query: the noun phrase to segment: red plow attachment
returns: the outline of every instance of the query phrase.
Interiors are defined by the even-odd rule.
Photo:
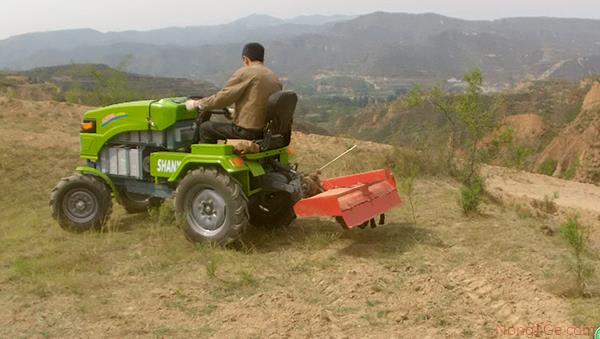
[[[372,227],[376,226],[375,218],[379,216],[379,224],[386,222],[384,213],[401,204],[401,200],[397,190],[397,184],[390,170],[378,170],[370,172],[326,180],[320,182],[324,192],[315,196],[301,200],[293,207],[297,216],[302,217],[327,216],[335,217],[345,228],[366,227],[370,223]]]

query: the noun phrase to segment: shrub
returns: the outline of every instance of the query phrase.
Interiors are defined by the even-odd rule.
[[[579,160],[574,161],[576,162],[571,163],[567,170],[565,172],[563,176],[564,179],[570,180],[574,179],[577,173],[578,169],[580,165]]]
[[[510,149],[510,153],[511,151],[509,162],[511,166],[521,170],[526,167],[526,162],[528,158],[533,152],[530,148],[522,145],[514,145],[514,143]]]
[[[158,225],[163,226],[170,226],[178,223],[172,202],[172,201],[168,200],[156,207],[150,208],[149,212],[150,216]]]
[[[16,97],[16,92],[13,87],[8,87],[6,91],[6,95],[8,99],[9,102],[12,102]]]
[[[408,203],[413,221],[416,226],[417,222],[415,203],[415,193],[414,184],[416,173],[413,172],[407,176],[402,179],[401,184],[401,191],[405,196]]]
[[[558,163],[556,160],[551,159],[547,159],[540,165],[538,169],[538,173],[543,174],[548,176],[552,176],[556,170]]]
[[[586,227],[579,222],[578,218],[572,217],[560,227],[560,236],[566,241],[570,248],[574,260],[570,262],[570,270],[574,272],[577,284],[579,295],[586,295],[587,284],[589,279],[593,273],[593,267],[586,262],[585,255],[588,251],[587,246],[588,231]]]
[[[461,190],[460,200],[460,204],[465,214],[469,214],[474,213],[479,211],[479,206],[481,202],[482,196],[484,192],[484,188],[483,179],[480,177],[474,177],[469,182],[465,183]]]

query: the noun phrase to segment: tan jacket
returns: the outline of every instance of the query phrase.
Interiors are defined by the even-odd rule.
[[[262,64],[255,63],[248,66],[243,67],[237,70],[229,80],[223,89],[214,95],[200,100],[198,103],[208,109],[220,109],[235,104],[235,113],[233,121],[237,126],[248,129],[263,129],[266,124],[266,113],[268,98],[275,93],[282,90],[282,86],[276,74]]]

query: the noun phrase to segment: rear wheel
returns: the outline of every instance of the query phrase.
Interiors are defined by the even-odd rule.
[[[177,213],[185,218],[186,224],[184,231],[187,238],[194,242],[206,242],[217,243],[221,245],[227,245],[239,239],[247,227],[248,223],[248,209],[246,199],[238,182],[222,171],[214,168],[200,168],[191,172],[182,180],[177,189],[175,203]]]
[[[53,217],[63,229],[74,232],[82,232],[94,229],[100,229],[106,222],[112,210],[112,199],[110,190],[102,180],[94,176],[77,174],[70,177],[64,178],[54,187],[51,193],[50,204]]]
[[[270,228],[277,228],[289,226],[296,218],[293,208],[294,203],[291,196],[288,192],[283,192],[281,191],[262,195],[252,198],[249,203],[250,219],[250,223],[255,226]]]

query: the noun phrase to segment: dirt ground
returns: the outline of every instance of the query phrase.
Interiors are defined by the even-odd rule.
[[[489,192],[497,198],[507,204],[520,207],[539,217],[551,220],[550,225],[556,226],[570,217],[579,217],[585,224],[589,226],[591,242],[598,251],[600,251],[600,186],[570,181],[544,175],[518,171],[500,167],[488,166],[483,170]]]
[[[547,197],[554,202],[558,207],[575,210],[582,212],[588,212],[596,215],[596,221],[600,221],[600,186],[570,181],[548,176],[526,172],[518,171],[500,167],[488,166],[483,170],[486,177],[486,182],[491,190],[496,190],[500,192],[504,192],[508,195],[516,197],[523,197],[533,200],[543,200]]]
[[[539,337],[562,338],[590,338],[592,328],[600,325],[600,300],[597,293],[589,299],[566,297],[574,284],[566,262],[569,250],[560,238],[542,231],[555,220],[522,213],[511,205],[485,202],[481,216],[465,217],[458,206],[458,185],[449,179],[425,178],[416,181],[416,224],[406,206],[388,214],[388,225],[374,229],[344,231],[331,220],[314,219],[298,220],[288,228],[276,230],[251,229],[240,248],[226,249],[188,243],[165,211],[148,215],[127,215],[117,206],[107,229],[103,233],[72,234],[62,231],[50,217],[47,205],[50,188],[78,164],[78,117],[86,108],[49,102],[33,103],[0,99],[0,184],[2,188],[0,216],[0,337],[12,338],[25,337],[89,338],[112,337],[186,338],[193,337],[249,338],[277,337],[390,338],[491,338],[532,337],[540,328],[562,330],[561,334],[542,332]],[[538,200],[560,188],[556,205],[599,198],[596,190],[571,183],[547,189],[544,179],[492,169],[489,185],[516,196],[534,189]],[[294,149],[303,170],[310,172],[353,144],[353,140],[296,134]],[[378,168],[385,162],[385,153],[394,151],[388,146],[359,142],[358,152],[324,172],[325,177]]]

